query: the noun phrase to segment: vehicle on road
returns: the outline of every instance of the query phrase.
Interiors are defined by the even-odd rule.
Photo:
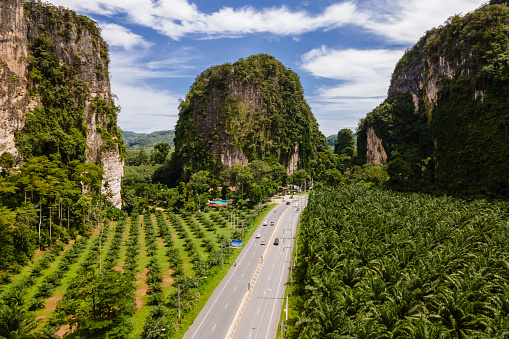
[[[286,205],[290,205],[290,201],[288,201],[287,200]]]
[[[267,221],[264,221],[263,224],[263,226],[267,226]]]
[[[266,244],[266,240],[262,240],[261,243],[261,245],[265,245]]]
[[[277,209],[274,209],[273,212],[276,213],[277,211]]]
[[[257,237],[257,239],[261,237],[261,234],[259,233],[257,233],[255,237],[256,239]]]
[[[274,226],[275,224],[274,220],[273,222],[272,220],[270,223],[270,226]]]
[[[279,245],[279,239],[277,238],[275,238],[274,243],[274,245]]]

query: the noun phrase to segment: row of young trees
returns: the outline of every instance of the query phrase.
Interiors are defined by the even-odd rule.
[[[0,175],[0,256],[5,259],[0,263],[0,269],[5,269],[16,264],[22,264],[31,258],[36,248],[46,248],[57,239],[67,240],[73,238],[80,233],[88,232],[92,225],[96,225],[99,218],[106,214],[112,216],[117,213],[114,209],[110,208],[105,196],[100,193],[103,181],[103,171],[100,166],[93,163],[85,164],[75,161],[64,163],[59,160],[43,156],[29,158],[20,168],[12,168],[13,160],[11,155],[4,152],[0,158],[2,171]]]
[[[364,186],[356,185],[339,189],[328,188],[312,194],[303,216],[298,262],[294,281],[298,282],[293,302],[288,338],[502,338],[507,336],[509,325],[509,272],[507,243],[509,239],[507,218],[509,205],[505,202],[490,202],[485,200],[465,201],[448,197],[437,197],[369,189]]]

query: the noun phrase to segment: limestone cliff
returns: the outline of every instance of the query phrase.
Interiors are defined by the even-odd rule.
[[[359,125],[358,133],[363,154],[372,153],[366,160],[370,162],[383,158],[386,151],[389,171],[393,171],[391,179],[397,176],[401,186],[430,186],[450,192],[508,194],[509,168],[509,148],[507,142],[509,135],[509,31],[509,9],[503,0],[500,6],[494,0],[492,5],[486,5],[464,16],[452,16],[443,26],[431,30],[412,48],[408,51],[398,63],[393,74],[387,100],[365,117]],[[379,143],[380,138],[383,147],[374,147],[374,143]]]
[[[12,153],[19,160],[33,156],[56,154],[64,161],[78,159],[86,163],[92,162],[102,164],[108,184],[105,191],[114,205],[120,207],[120,182],[123,171],[123,162],[120,155],[121,138],[116,122],[117,111],[112,100],[108,70],[108,49],[95,22],[66,9],[56,7],[36,1],[7,0],[0,3],[1,15],[0,34],[2,38],[0,50],[1,69],[0,126],[0,154],[4,152]]]
[[[13,1],[4,1],[0,2],[0,154],[4,152],[9,152],[19,161],[19,157],[14,142],[14,132],[23,128],[28,104],[27,85],[27,68],[28,64],[27,60],[28,52],[27,27],[25,23],[23,8],[23,0],[15,0]]]
[[[262,54],[251,56],[234,63],[215,66],[205,71],[197,78],[180,107],[180,112],[175,134],[175,144],[176,150],[173,163],[191,173],[201,170],[207,170],[218,174],[223,168],[237,164],[246,165],[252,160],[272,158],[285,166],[289,175],[298,168],[307,168],[320,151],[327,150],[325,138],[321,133],[308,105],[305,101],[298,76],[271,56]]]

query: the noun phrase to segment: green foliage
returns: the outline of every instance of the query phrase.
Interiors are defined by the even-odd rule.
[[[14,165],[15,161],[13,156],[10,153],[6,152],[5,152],[0,155],[0,168],[1,166],[3,170],[7,170],[11,169]]]
[[[355,138],[352,131],[349,129],[343,129],[338,132],[337,137],[337,141],[334,146],[335,146],[334,154],[338,154],[339,155],[344,154],[353,157],[355,152]]]
[[[152,154],[151,155],[151,163],[154,164],[161,164],[165,162],[169,153],[171,149],[170,145],[166,143],[159,143],[154,146],[154,150]]]
[[[483,200],[465,201],[451,198],[368,189],[364,186],[357,185],[338,189],[326,188],[312,194],[302,219],[298,262],[294,278],[294,295],[291,305],[288,338],[330,338],[334,337],[355,338],[502,338],[507,333],[509,310],[505,303],[509,289],[509,281],[507,273],[508,207],[507,202],[490,202]]]

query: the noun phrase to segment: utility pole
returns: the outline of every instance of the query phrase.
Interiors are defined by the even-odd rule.
[[[229,243],[230,241],[228,249],[229,251],[229,266],[231,263],[231,249],[232,241],[233,240],[229,239]]]
[[[224,267],[223,254],[222,239],[221,242],[221,260],[223,272],[224,272]]]

